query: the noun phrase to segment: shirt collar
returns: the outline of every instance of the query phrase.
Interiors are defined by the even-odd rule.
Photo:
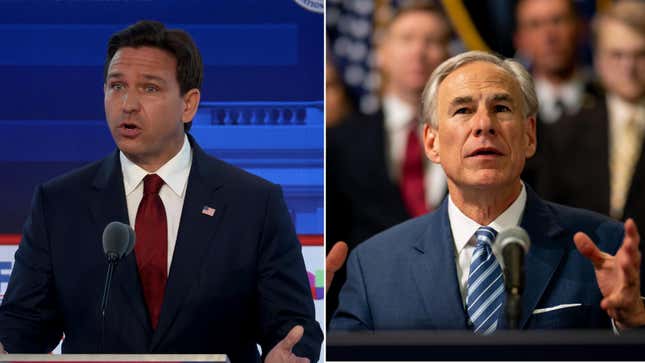
[[[642,130],[645,129],[645,99],[644,99],[637,103],[630,103],[622,99],[618,96],[611,93],[607,95],[607,104],[609,115],[609,119],[613,126],[622,126],[630,117],[635,116],[636,125]]]
[[[579,105],[584,93],[584,82],[580,76],[576,73],[571,79],[556,86],[549,82],[543,79],[535,79],[535,84],[536,92],[540,101],[549,104],[554,104],[558,98],[569,109],[575,109],[577,105]]]
[[[461,212],[453,202],[449,194],[448,207],[448,212],[450,224],[457,254],[467,245],[476,231],[481,225],[471,219]],[[508,228],[519,225],[526,203],[527,195],[523,182],[521,192],[514,202],[501,214],[492,222],[488,226],[499,232]]]
[[[409,128],[408,126],[415,116],[415,109],[403,101],[398,97],[394,95],[385,95],[383,101],[383,107],[385,126],[387,130],[392,131]]]
[[[184,136],[184,142],[182,147],[178,153],[157,170],[154,173],[160,176],[168,187],[180,198],[184,195],[192,161],[192,150],[189,142],[186,136]],[[133,192],[140,184],[146,175],[152,174],[134,163],[126,157],[124,153],[120,152],[120,158],[126,196]]]

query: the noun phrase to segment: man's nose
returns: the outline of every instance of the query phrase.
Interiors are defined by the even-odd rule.
[[[473,120],[474,134],[477,136],[482,136],[486,134],[491,135],[496,135],[495,123],[493,119],[488,111],[485,107],[479,107],[477,111],[473,116]]]
[[[123,96],[123,102],[122,104],[123,112],[128,113],[136,112],[139,110],[140,106],[139,100],[136,94],[136,92],[128,91],[130,92],[126,92]]]

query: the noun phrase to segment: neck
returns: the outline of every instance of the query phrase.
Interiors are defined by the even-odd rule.
[[[387,87],[384,94],[388,95],[388,94],[396,97],[411,107],[415,110],[419,110],[421,105],[421,93],[413,91],[408,91],[397,89],[393,87]]]
[[[448,180],[448,187],[451,199],[457,208],[465,215],[481,225],[488,225],[503,213],[518,197],[521,191],[522,186],[519,180],[510,186],[505,186],[491,189],[490,187],[482,188],[463,188]]]
[[[154,173],[175,156],[178,154],[183,146],[184,138],[183,137],[179,140],[175,140],[171,142],[169,146],[164,153],[157,155],[136,155],[124,153],[128,159],[138,166],[150,173]]]

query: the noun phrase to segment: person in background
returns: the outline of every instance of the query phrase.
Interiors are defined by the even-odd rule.
[[[574,2],[570,0],[519,0],[516,6],[516,30],[513,38],[517,52],[528,64],[533,77],[539,102],[538,121],[538,148],[535,156],[528,161],[522,176],[523,180],[539,190],[541,180],[548,177],[544,172],[546,160],[544,155],[551,147],[551,134],[558,132],[556,124],[565,117],[579,112],[583,105],[592,103],[599,92],[596,85],[592,81],[589,72],[581,67],[578,60],[582,27]]]
[[[593,23],[594,66],[605,91],[584,107],[578,113],[566,119],[552,136],[552,149],[545,153],[545,177],[540,183],[539,189],[545,197],[556,202],[592,210],[620,220],[632,218],[638,223],[645,223],[645,161],[643,143],[645,131],[645,2],[625,0],[618,2],[605,13],[598,13]]]
[[[578,64],[578,52],[581,35],[581,26],[573,0],[521,0],[517,3],[516,12],[516,31],[514,35],[514,40],[517,51],[529,62],[532,75],[534,80],[539,102],[538,121],[547,124],[555,123],[567,115],[578,113],[590,91],[593,92],[588,75]]]
[[[328,247],[338,240],[346,241],[350,250],[363,240],[391,226],[435,208],[445,196],[446,190],[445,174],[441,168],[425,161],[421,142],[420,103],[424,84],[436,66],[448,57],[448,48],[451,32],[443,14],[438,8],[424,3],[416,3],[401,7],[385,27],[377,48],[377,64],[383,78],[382,89],[382,110],[374,115],[353,114],[338,127],[327,129],[327,158],[326,185],[327,195],[326,216],[326,238]],[[344,270],[340,270],[326,296],[327,311],[333,311],[337,303],[337,295],[344,278]]]

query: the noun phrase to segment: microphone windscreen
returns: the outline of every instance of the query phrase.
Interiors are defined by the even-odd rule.
[[[102,238],[103,240],[103,246],[104,252],[108,258],[114,258],[119,259],[125,255],[129,245],[131,237],[130,235],[131,227],[120,222],[114,221],[109,223],[104,230]]]
[[[530,239],[526,231],[522,228],[518,226],[515,226],[504,230],[499,233],[494,244],[494,248],[500,252],[508,245],[512,243],[516,243],[523,247],[525,255],[528,251],[530,246]]]

